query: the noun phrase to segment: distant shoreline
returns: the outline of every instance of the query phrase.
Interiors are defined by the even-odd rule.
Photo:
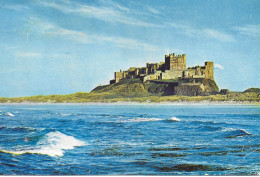
[[[41,102],[28,102],[14,103],[16,102],[10,103],[0,103],[0,105],[253,105],[260,106],[260,102],[239,101],[180,101],[172,102],[168,101],[160,102],[146,102],[126,101],[119,101],[117,102],[96,102],[74,103],[61,103]]]
[[[166,96],[158,95],[154,95],[150,93],[146,92],[142,94],[135,90],[138,88],[133,86],[134,91],[121,91],[95,92],[78,92],[73,94],[61,95],[42,95],[19,97],[12,98],[4,97],[0,97],[0,104],[50,104],[68,104],[101,105],[99,104],[106,105],[138,105],[142,104],[149,105],[153,104],[160,105],[221,105],[219,104],[226,105],[260,105],[260,88],[254,88],[248,89],[248,92],[242,93],[232,92],[228,94],[219,94],[203,96],[171,95]]]

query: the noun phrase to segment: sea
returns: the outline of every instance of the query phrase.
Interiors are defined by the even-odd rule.
[[[40,104],[18,105],[0,105],[0,175],[260,175],[260,106],[255,105],[169,105],[151,104],[121,105],[105,104],[87,105],[52,104],[48,105]]]

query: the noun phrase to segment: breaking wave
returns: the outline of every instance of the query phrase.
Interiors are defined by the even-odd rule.
[[[8,112],[6,112],[5,115],[7,116],[14,117],[14,115],[12,113]]]
[[[172,122],[181,121],[179,118],[175,117],[170,117],[172,118],[167,119],[167,121]]]
[[[83,141],[78,140],[72,136],[69,136],[62,133],[58,131],[54,131],[56,132],[50,132],[45,135],[38,141],[36,145],[28,148],[13,150],[1,150],[1,152],[14,154],[19,155],[28,153],[33,154],[40,154],[52,156],[63,156],[64,154],[64,150],[73,149],[75,148],[73,147],[77,147],[85,145],[86,143]]]
[[[238,129],[228,128],[230,129],[226,129],[224,130],[225,134],[225,137],[228,138],[234,138],[244,136],[252,135],[252,134],[247,132],[246,130],[242,129]]]

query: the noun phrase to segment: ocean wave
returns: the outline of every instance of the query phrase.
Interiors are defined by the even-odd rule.
[[[222,127],[206,126],[203,126],[199,127],[199,130],[206,131],[219,131],[223,129]]]
[[[31,154],[40,154],[47,155],[55,157],[56,156],[63,156],[64,154],[64,150],[74,149],[74,147],[77,147],[82,146],[87,144],[83,141],[78,140],[72,136],[69,136],[62,133],[58,131],[54,131],[56,132],[50,132],[45,135],[39,140],[35,146],[30,147],[22,149],[12,150],[1,150],[1,152],[14,154],[19,155],[28,153]]]
[[[212,121],[204,121],[200,120],[202,121],[198,120],[194,120],[196,121],[190,120],[192,121],[188,121],[194,124],[213,124],[216,122]]]
[[[90,118],[91,117],[97,118],[102,117],[108,118],[114,115],[110,114],[89,114]]]
[[[239,129],[227,128],[228,129],[224,129],[223,132],[225,132],[225,135],[223,135],[227,138],[234,138],[244,136],[252,135],[252,134],[243,129]]]
[[[159,121],[163,119],[155,118],[143,118],[137,117],[139,118],[135,118],[126,120],[122,120],[121,122],[144,122],[155,121]]]
[[[175,117],[170,117],[172,118],[167,119],[167,121],[172,122],[181,121],[179,118]]]
[[[224,125],[222,126],[227,125],[229,125],[229,123],[225,122],[220,122],[210,121],[204,120],[206,121],[201,120],[197,120],[193,121],[194,120],[190,120],[186,121],[192,123],[190,124],[201,125],[220,125],[218,126]]]
[[[146,113],[142,114],[136,114],[136,116],[141,117],[146,117],[150,115],[151,114],[147,114]]]
[[[6,116],[14,117],[14,115],[10,112],[6,112],[5,115]]]
[[[130,117],[128,115],[124,115],[120,114],[121,115],[111,114],[89,114],[91,115],[87,115],[93,118],[121,118],[119,119],[124,118]]]
[[[1,130],[16,131],[23,132],[29,131],[33,131],[37,130],[37,128],[27,127],[0,127],[0,131]],[[40,130],[44,130],[44,128],[40,128],[42,129],[38,129]]]
[[[79,116],[77,114],[69,113],[56,113],[57,115],[61,115],[62,117],[71,116]]]

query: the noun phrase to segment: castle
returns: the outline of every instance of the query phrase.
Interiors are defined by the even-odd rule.
[[[175,55],[173,52],[172,54],[166,55],[165,56],[165,62],[155,63],[147,63],[145,67],[138,68],[134,67],[130,67],[129,69],[125,71],[115,72],[114,77],[114,79],[110,81],[110,84],[118,83],[121,79],[126,79],[139,78],[144,82],[154,80],[179,80],[185,78],[203,78],[207,79],[214,80],[213,73],[213,62],[206,61],[204,66],[198,66],[186,68],[186,54],[179,55]]]

